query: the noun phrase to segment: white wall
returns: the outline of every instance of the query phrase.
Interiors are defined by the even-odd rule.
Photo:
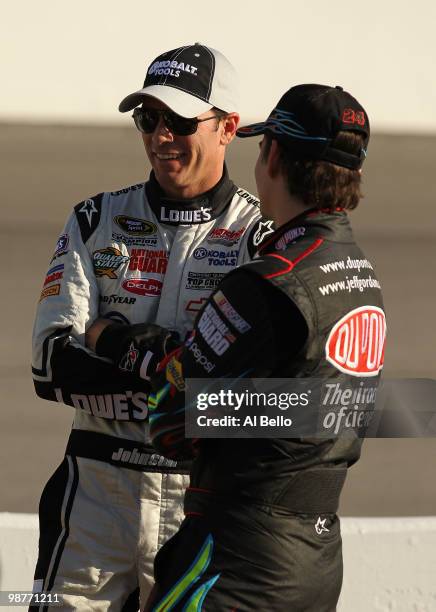
[[[344,583],[338,612],[431,612],[436,609],[436,517],[417,517],[413,518],[342,518],[344,569]],[[0,591],[31,590],[38,537],[38,521],[36,515],[0,513]]]
[[[142,86],[146,66],[159,52],[197,41],[222,49],[240,71],[243,91],[242,107],[245,120],[265,116],[288,86],[301,82],[317,82],[342,85],[356,96],[368,110],[373,126],[380,130],[419,131],[436,131],[436,89],[434,85],[436,3],[432,0],[368,0],[360,2],[349,0],[315,0],[305,3],[288,0],[223,0],[213,3],[196,0],[160,3],[143,0],[99,0],[87,1],[47,0],[16,2],[3,2],[0,24],[0,55],[2,59],[0,120],[104,122],[128,121],[115,110],[122,97]]]

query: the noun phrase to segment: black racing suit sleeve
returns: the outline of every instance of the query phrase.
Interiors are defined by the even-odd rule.
[[[185,405],[184,381],[189,378],[210,378],[269,377],[286,355],[289,359],[301,350],[307,339],[307,324],[295,304],[282,292],[263,279],[241,268],[227,276],[199,314],[190,338],[163,363],[161,369],[151,377],[152,392],[149,397],[150,431],[152,442],[158,452],[174,459],[190,458],[195,455],[197,441],[184,438],[185,411],[191,408]]]

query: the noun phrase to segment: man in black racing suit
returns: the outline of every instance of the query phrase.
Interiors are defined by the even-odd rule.
[[[273,219],[278,230],[264,243],[254,261],[228,274],[200,312],[189,340],[161,362],[158,373],[151,377],[154,394],[149,396],[151,439],[156,450],[171,459],[194,457],[190,485],[185,496],[185,519],[178,533],[159,551],[155,561],[155,589],[146,610],[177,610],[287,612],[333,612],[343,583],[340,527],[336,512],[347,469],[360,457],[361,440],[356,434],[327,438],[185,439],[184,381],[188,378],[223,377],[322,378],[348,392],[348,383],[361,379],[369,380],[375,390],[383,363],[386,328],[380,286],[370,262],[354,242],[346,210],[356,207],[360,197],[360,170],[369,138],[368,116],[359,103],[341,88],[318,85],[299,85],[286,92],[265,122],[239,129],[239,136],[264,135],[255,174],[263,213]]]
[[[238,122],[235,71],[225,57],[216,50],[197,44],[162,53],[149,67],[143,89],[128,96],[120,103],[121,112],[134,109],[134,118],[153,169],[149,181],[113,192],[100,194],[77,204],[59,240],[44,283],[36,317],[33,341],[33,374],[36,391],[40,397],[75,407],[75,417],[64,460],[48,482],[41,497],[39,554],[35,575],[34,591],[52,591],[63,594],[63,610],[138,610],[138,585],[144,603],[153,585],[153,562],[156,551],[177,529],[183,517],[183,498],[188,479],[187,465],[159,456],[151,447],[148,434],[147,409],[148,373],[154,367],[150,351],[141,352],[141,323],[156,323],[177,332],[182,340],[191,329],[197,313],[224,274],[249,259],[252,249],[269,229],[260,219],[258,200],[231,182],[224,164],[225,151],[234,136]],[[122,337],[109,327],[97,349],[93,332],[115,321],[122,321]]]

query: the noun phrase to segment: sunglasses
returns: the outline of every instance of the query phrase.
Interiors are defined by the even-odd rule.
[[[197,130],[199,123],[220,118],[215,115],[204,119],[192,118],[185,118],[171,111],[163,110],[136,108],[133,113],[132,117],[138,130],[143,133],[148,134],[153,133],[157,126],[161,116],[166,128],[175,135],[182,136],[186,136],[194,134]]]

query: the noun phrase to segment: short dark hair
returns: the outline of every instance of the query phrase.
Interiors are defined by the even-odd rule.
[[[278,141],[282,170],[286,177],[287,187],[290,194],[299,198],[308,206],[333,211],[337,208],[350,209],[355,209],[363,196],[361,192],[361,175],[359,171],[346,168],[326,161],[314,160],[296,160],[288,154],[285,148]],[[364,144],[364,135],[351,131],[340,131],[332,146],[358,156]],[[262,159],[266,162],[271,146],[273,137],[267,133],[263,135],[265,143],[262,149]]]

